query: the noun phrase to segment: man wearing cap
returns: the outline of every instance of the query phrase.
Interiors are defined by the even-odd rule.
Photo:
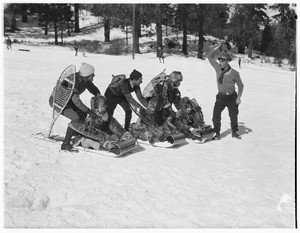
[[[131,105],[138,108],[143,108],[143,106],[148,107],[148,104],[146,100],[143,96],[141,92],[140,85],[142,82],[142,74],[138,71],[134,69],[131,74],[129,78],[124,80],[124,81],[121,85],[117,87],[113,87],[109,86],[105,92],[105,96],[107,100],[107,107],[109,119],[110,124],[111,119],[118,104],[122,107],[125,113],[125,122],[124,129],[129,132],[129,127],[131,122],[132,114]],[[132,92],[135,92],[137,97],[140,102],[139,104],[131,95]]]
[[[176,113],[172,108],[172,103],[178,111],[179,108],[180,110],[181,94],[178,88],[183,80],[183,77],[180,71],[173,71],[169,76],[163,73],[162,79],[160,79],[153,84],[153,80],[146,86],[143,93],[148,103],[154,98],[158,98],[157,104],[154,117],[157,124],[162,125],[170,116],[174,118],[175,121]]]
[[[242,139],[238,133],[238,114],[239,112],[238,107],[241,102],[241,97],[243,92],[244,86],[238,72],[230,67],[229,63],[232,59],[231,57],[227,52],[227,47],[222,44],[211,50],[208,56],[209,61],[211,65],[212,65],[216,72],[218,92],[216,96],[216,101],[214,106],[212,122],[213,121],[215,136],[214,134],[213,140],[220,140],[221,118],[221,114],[223,110],[227,107],[229,112],[230,122],[231,120],[232,137],[235,138]],[[222,51],[221,52],[218,57],[219,64],[214,58],[218,50]],[[236,92],[235,87],[236,83],[238,87],[238,92]]]
[[[78,73],[76,73],[75,78],[76,79],[75,84],[74,90],[71,97],[69,101],[61,114],[68,118],[73,122],[84,121],[89,114],[94,120],[98,116],[86,106],[81,100],[79,96],[87,89],[89,92],[95,96],[100,95],[100,92],[93,82],[95,68],[92,66],[83,62],[80,68]],[[61,146],[61,150],[71,150],[72,146],[70,143],[72,136],[74,136],[75,132],[73,129],[68,126],[64,140]],[[53,98],[53,92],[49,100],[50,105],[52,108]]]

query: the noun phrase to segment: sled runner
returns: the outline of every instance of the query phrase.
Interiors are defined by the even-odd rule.
[[[88,128],[85,123],[79,122],[75,123],[70,123],[69,125],[71,128],[85,137],[89,138],[96,141],[101,142],[103,149],[107,149],[103,146],[106,141],[110,141],[111,144],[112,142],[114,148],[110,149],[109,148],[109,152],[111,152],[119,156],[121,156],[127,153],[136,148],[137,144],[137,140],[133,137],[126,139],[115,140],[109,135],[99,130],[95,132],[91,132]]]
[[[55,122],[58,118],[64,109],[71,97],[75,86],[75,79],[76,69],[75,65],[70,65],[62,72],[53,91],[53,107],[52,122],[51,122],[49,130],[46,136],[47,137],[51,136],[50,135]]]
[[[138,148],[138,146],[135,147],[130,150],[123,150],[122,153],[117,154],[104,148],[102,149],[104,150],[98,150],[86,148],[79,146],[75,146],[74,144],[73,148],[75,148],[70,152],[81,152],[79,151],[91,153],[98,155],[111,157],[115,157],[116,158],[126,154],[134,153],[134,149]],[[36,139],[41,140],[52,143],[59,143],[63,141],[64,139],[65,138],[59,135],[54,135],[54,134],[48,137],[45,137],[45,134],[41,132],[42,133],[37,133],[30,135]],[[117,148],[116,151],[117,153]]]

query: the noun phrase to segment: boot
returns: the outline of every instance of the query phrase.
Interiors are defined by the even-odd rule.
[[[71,128],[68,126],[64,140],[61,146],[61,150],[64,150],[71,151],[73,147],[70,143],[71,141],[72,136],[75,134],[75,131]]]
[[[131,122],[131,118],[133,117],[129,116],[125,116],[125,122],[124,129],[127,131],[129,131],[129,127]]]
[[[232,137],[234,138],[241,139],[241,136],[235,131],[232,132]]]
[[[218,132],[216,132],[212,139],[213,140],[220,140],[220,133]]]

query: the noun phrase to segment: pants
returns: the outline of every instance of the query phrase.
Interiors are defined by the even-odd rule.
[[[78,109],[79,110],[75,110],[71,108],[67,108],[63,110],[62,115],[63,115],[68,118],[71,119],[72,124],[74,122],[84,121],[87,116],[87,113],[85,113]]]
[[[62,115],[63,115],[68,118],[71,119],[71,123],[79,122],[80,121],[84,121],[87,116],[87,114],[78,109],[77,111],[71,108],[67,108],[63,110]],[[68,126],[63,143],[64,144],[69,144],[72,138],[72,136],[76,136],[78,133],[74,130]]]
[[[105,93],[105,96],[107,100],[106,102],[108,115],[109,118],[108,123],[110,124],[112,118],[115,110],[118,104],[122,107],[125,113],[125,122],[124,129],[129,132],[129,128],[132,116],[132,111],[128,102],[125,98],[114,96],[108,89]]]
[[[228,109],[230,119],[231,123],[231,127],[232,131],[237,132],[238,130],[238,112],[239,114],[238,106],[236,103],[237,93],[235,93],[228,95],[222,94],[218,93],[220,94],[217,94],[213,112],[213,119],[212,119],[214,127],[214,131],[219,133],[221,128],[221,114],[223,110],[224,110],[226,106]]]

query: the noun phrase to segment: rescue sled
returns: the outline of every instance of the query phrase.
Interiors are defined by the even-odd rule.
[[[79,122],[75,123],[70,123],[69,126],[70,127],[77,132],[86,137],[99,142],[103,148],[107,150],[103,145],[106,141],[112,141],[114,146],[114,148],[110,149],[109,152],[111,152],[119,156],[121,156],[127,153],[136,148],[137,144],[137,142],[136,138],[132,137],[131,138],[123,139],[116,140],[111,136],[102,131],[98,130],[96,132],[92,132],[88,130],[88,128],[84,122]]]

